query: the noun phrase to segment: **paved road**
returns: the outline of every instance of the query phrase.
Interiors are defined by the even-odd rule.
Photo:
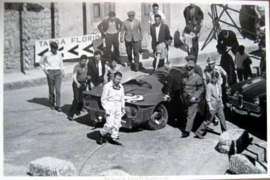
[[[217,133],[208,133],[207,138],[203,140],[195,138],[193,134],[189,137],[185,139],[180,139],[181,131],[176,127],[172,125],[168,125],[163,129],[156,131],[151,131],[140,128],[132,130],[122,130],[120,134],[121,141],[124,146],[117,146],[107,143],[101,146],[97,145],[95,141],[98,135],[99,128],[93,129],[86,113],[72,122],[68,121],[65,114],[69,109],[73,97],[71,83],[65,81],[62,85],[62,101],[64,113],[59,113],[48,108],[48,98],[47,100],[48,89],[47,85],[4,92],[4,175],[13,176],[27,176],[29,169],[29,162],[41,157],[48,156],[52,156],[72,162],[79,172],[79,175],[84,176],[98,175],[105,171],[115,169],[123,171],[131,175],[147,176],[162,175],[221,175],[225,173],[228,167],[228,156],[218,153],[215,148],[219,138],[220,126],[211,127]],[[245,128],[251,132],[254,136],[266,141],[266,125],[251,118],[242,119],[237,116],[226,114],[231,119],[228,122],[228,128]]]

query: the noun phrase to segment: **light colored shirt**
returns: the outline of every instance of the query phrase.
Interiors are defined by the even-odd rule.
[[[159,53],[160,55],[160,59],[165,59],[167,56],[168,52],[167,51],[166,45],[163,41],[162,43],[159,43],[156,48],[155,56],[156,58]]]
[[[218,84],[221,85],[223,84],[223,78],[221,78],[227,76],[227,74],[225,70],[221,67],[219,66],[215,66],[215,68],[211,71],[209,68],[209,66],[207,66],[204,71],[203,78],[208,82],[212,81],[211,80],[211,75],[214,71],[215,72],[219,73]]]
[[[74,67],[73,74],[77,73],[76,74],[76,77],[77,81],[81,82],[85,82],[86,81],[87,73],[88,66],[86,64],[83,68],[80,64],[78,64]]]
[[[63,68],[63,62],[61,54],[58,52],[55,54],[54,55],[51,51],[46,53],[41,57],[41,58],[39,62],[40,66],[43,70],[63,70],[64,66]]]
[[[119,83],[120,89],[118,90],[114,89],[113,86],[114,85],[112,81],[110,82],[109,82],[103,86],[103,90],[101,98],[101,103],[103,107],[105,110],[106,112],[108,109],[108,102],[112,101],[113,102],[121,102],[122,108],[126,107],[125,106],[124,91],[124,87],[120,84]]]
[[[133,30],[134,23],[134,19],[133,21],[129,21],[130,23],[131,29]]]
[[[235,62],[237,69],[244,69],[243,64],[243,62],[248,56],[245,52],[242,56],[238,51],[235,56]]]
[[[159,33],[161,25],[161,24],[160,22],[159,26],[155,26],[156,32],[156,42],[158,42]]]
[[[206,100],[207,102],[216,101],[221,101],[222,97],[222,90],[221,86],[217,83],[215,85],[211,83],[208,83],[206,86]]]
[[[151,25],[155,23],[155,14],[152,12],[150,12],[149,15],[149,19],[148,23],[151,24]],[[161,17],[162,22],[165,24],[166,24],[166,18],[163,12],[162,11],[158,11],[158,13]]]
[[[115,21],[110,21],[109,19],[109,24],[107,32],[109,34],[116,34],[118,31],[116,27],[116,25]]]

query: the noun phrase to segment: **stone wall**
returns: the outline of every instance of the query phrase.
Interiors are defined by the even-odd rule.
[[[20,71],[21,59],[20,48],[20,31],[19,14],[19,10],[5,10],[4,13],[4,73],[16,72]],[[51,39],[51,16],[50,3],[39,3],[44,9],[39,12],[27,11],[26,13],[22,13],[22,17],[23,21],[27,20],[26,21],[29,37],[29,54],[30,52],[29,58],[30,62],[29,65],[29,69],[34,68],[34,49],[35,41],[41,39]],[[59,37],[59,18],[57,4],[55,4],[55,22],[56,30],[55,28],[56,37]]]

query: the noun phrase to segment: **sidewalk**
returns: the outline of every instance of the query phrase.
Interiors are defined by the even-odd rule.
[[[34,69],[30,70],[28,75],[25,75],[20,72],[7,74],[4,74],[4,91],[9,90],[19,89],[33,86],[46,84],[47,80],[45,74],[39,67]],[[204,65],[208,56],[214,58],[218,60],[220,59],[219,55],[216,50],[216,41],[212,40],[203,50],[204,51],[199,51],[199,55],[197,63],[199,65]],[[185,56],[188,54],[180,49],[173,48],[175,47],[169,47],[169,58],[173,65],[184,65],[186,61],[185,60]],[[253,41],[246,39],[238,39],[240,45],[243,44],[246,48],[246,52],[250,52],[254,50],[258,49],[258,45],[253,43]],[[65,75],[64,81],[71,80],[74,64],[75,66],[76,62],[64,62],[66,77]],[[142,56],[140,62],[142,62],[145,69],[152,69],[153,56],[143,60]],[[130,67],[126,67],[123,71],[124,72],[128,71]],[[200,49],[204,42],[204,41],[200,41]],[[138,72],[137,71],[138,75],[143,74],[142,72]],[[256,64],[260,62],[255,62],[252,64]],[[218,62],[217,64],[219,64],[219,60]]]

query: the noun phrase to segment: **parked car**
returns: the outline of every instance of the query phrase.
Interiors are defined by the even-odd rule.
[[[231,87],[229,92],[227,92],[228,96],[228,101],[226,104],[228,108],[232,111],[236,112],[238,114],[252,116],[259,118],[266,118],[266,72],[261,75],[253,78],[236,84],[232,86]]]
[[[163,101],[164,94],[162,90],[164,86],[167,73],[164,68],[160,68],[151,75],[143,75],[136,78],[123,83],[124,88],[125,92],[126,108],[126,115],[122,119],[122,127],[130,129],[141,124],[147,124],[149,128],[153,130],[160,129],[165,127],[168,121],[169,115],[169,108],[168,103]],[[97,122],[101,122],[105,121],[105,112],[101,104],[100,98],[102,94],[102,85],[90,91],[84,92],[84,105],[85,109],[89,112],[91,120]],[[180,72],[184,72],[183,68],[178,68]]]

